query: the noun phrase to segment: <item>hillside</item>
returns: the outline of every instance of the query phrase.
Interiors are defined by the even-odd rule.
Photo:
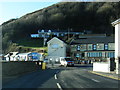
[[[12,43],[18,43],[18,39],[20,41],[21,39],[30,37],[30,34],[33,33],[37,33],[37,30],[40,29],[54,29],[65,30],[72,29],[72,31],[76,31],[91,30],[94,32],[92,33],[106,33],[110,34],[115,32],[113,32],[113,27],[111,26],[111,22],[112,22],[120,17],[120,12],[119,7],[120,9],[120,3],[118,2],[96,2],[91,3],[89,2],[62,2],[53,5],[46,8],[41,9],[37,11],[27,14],[21,17],[16,19],[12,19],[2,24],[0,27],[2,27],[3,41],[3,51],[7,49],[8,46]],[[27,43],[27,40],[26,41]]]

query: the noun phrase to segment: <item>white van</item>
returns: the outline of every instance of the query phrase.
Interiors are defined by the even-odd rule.
[[[61,65],[66,67],[67,65],[67,60],[66,62],[65,57],[60,57],[60,63]]]
[[[72,57],[60,57],[60,63],[61,65],[66,67],[67,66],[74,66],[74,61],[70,58]]]

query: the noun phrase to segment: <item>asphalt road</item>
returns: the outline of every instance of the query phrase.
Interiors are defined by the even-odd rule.
[[[57,67],[44,70],[40,70],[35,72],[33,72],[23,75],[8,82],[3,84],[3,88],[37,88],[35,89],[42,88],[57,88],[61,90],[63,90],[65,88],[75,88],[73,89],[78,88],[118,88],[118,81],[113,79],[108,78],[96,75],[89,72],[87,71],[92,70],[92,66],[86,65],[77,65],[74,67]],[[4,80],[3,81],[4,83]]]

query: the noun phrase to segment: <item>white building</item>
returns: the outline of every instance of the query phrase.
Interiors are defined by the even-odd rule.
[[[17,62],[18,61],[28,61],[29,57],[28,55],[31,53],[19,53],[19,54],[15,56]]]
[[[115,53],[116,67],[116,74],[118,74],[119,69],[118,71],[119,67],[120,59],[120,19],[119,19],[115,21],[111,24],[115,27]]]
[[[8,53],[8,54],[4,56],[6,61],[43,61],[43,54],[35,52],[21,53],[15,52],[12,52]]]
[[[27,53],[20,53],[15,56],[17,62],[18,61],[43,61],[43,54],[42,54],[35,52],[29,52]]]
[[[15,61],[16,60],[15,56],[19,53],[17,52],[12,52],[8,53],[8,54],[4,56],[6,61]]]
[[[61,40],[56,37],[53,38],[47,42],[48,48],[48,59],[54,61],[55,63],[59,62],[59,58],[62,57],[66,57],[67,44],[65,43]]]

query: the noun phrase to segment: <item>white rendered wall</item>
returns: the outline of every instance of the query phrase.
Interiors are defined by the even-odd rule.
[[[118,24],[116,24],[115,27],[115,55],[116,69],[116,74],[120,73],[119,72],[119,66],[118,57],[120,57],[120,23]]]
[[[93,64],[93,71],[104,72],[110,72],[110,64],[109,63],[105,63],[95,62]]]
[[[115,27],[115,58],[116,58],[120,57],[120,24],[116,24]]]

